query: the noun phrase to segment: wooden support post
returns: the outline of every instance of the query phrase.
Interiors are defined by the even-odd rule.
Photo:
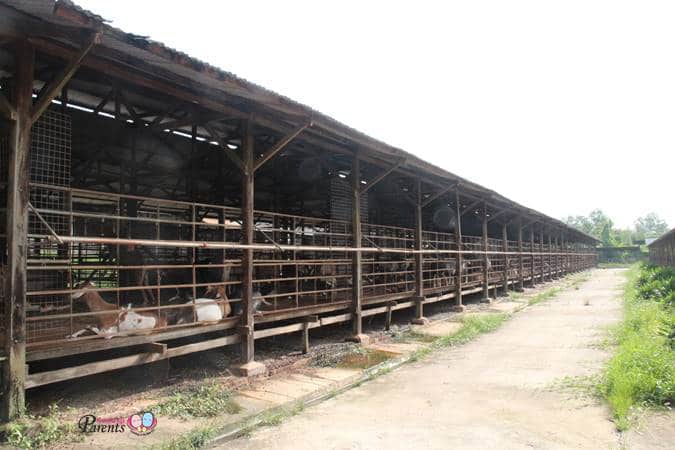
[[[356,250],[352,255],[352,335],[348,340],[364,344],[369,343],[369,337],[363,333],[362,328],[362,253]],[[361,247],[362,243],[360,200],[360,182],[361,174],[359,157],[355,154],[352,160],[351,174],[352,206],[352,225],[353,247]]]
[[[265,369],[264,365],[254,361],[254,321],[253,298],[253,249],[247,248],[242,250],[242,256],[241,265],[242,273],[241,292],[242,312],[240,334],[241,332],[241,365],[235,368],[235,372],[243,376],[250,376],[264,373]],[[254,172],[253,168],[254,154],[254,141],[251,131],[251,121],[245,118],[242,122],[242,159],[244,169],[242,173],[242,214],[241,243],[251,245],[254,241]]]
[[[543,255],[544,249],[544,235],[543,226],[540,231],[540,243],[539,247],[540,255],[540,271],[539,277],[542,284],[545,280],[545,274],[544,253]]]
[[[310,324],[318,322],[318,316],[315,315],[304,318],[303,322],[302,339],[302,353],[306,355],[309,351],[309,334]]]
[[[72,60],[57,74],[55,78],[41,89],[31,114],[31,123],[34,123],[50,105],[53,99],[55,99],[77,70],[86,56],[97,42],[101,39],[99,33],[92,34]]]
[[[486,302],[490,302],[489,295],[489,268],[488,270],[489,259],[487,251],[488,251],[488,230],[487,207],[483,201],[482,214],[482,238],[483,260],[483,282],[482,301]]]
[[[568,244],[565,238],[565,237],[564,233],[561,237],[562,242],[562,246],[563,256],[562,265],[563,275],[567,275],[569,268],[569,267]]]
[[[532,287],[536,284],[535,279],[535,259],[534,234],[534,230],[532,226],[530,229],[530,246],[531,258],[530,263],[531,267],[530,274],[530,281]]]
[[[508,295],[509,269],[509,257],[506,253],[509,249],[508,248],[508,234],[507,225],[503,223],[502,228],[502,248],[505,253],[504,258],[503,283],[503,293],[505,296]]]
[[[27,369],[25,356],[26,336],[26,281],[29,181],[29,156],[30,150],[32,93],[34,70],[34,48],[26,41],[17,42],[15,57],[16,69],[13,85],[13,99],[16,120],[10,125],[9,148],[6,227],[7,239],[7,271],[6,288],[7,298],[1,300],[5,302],[4,325],[5,333],[4,340],[6,360],[2,364],[2,419],[6,421],[11,420],[21,415],[25,409],[25,386]]]
[[[430,321],[423,316],[424,288],[424,274],[423,270],[424,260],[423,256],[421,252],[422,248],[423,229],[422,226],[422,184],[420,179],[417,178],[415,192],[415,210],[414,214],[415,220],[415,250],[419,251],[415,255],[415,316],[411,323],[418,324],[426,324]]]
[[[524,290],[524,269],[523,246],[523,234],[522,217],[519,217],[518,222],[518,243],[519,259],[518,263],[519,267],[518,282],[518,291],[521,292]]]
[[[464,311],[465,307],[462,303],[462,282],[464,274],[463,271],[463,256],[462,251],[463,247],[462,242],[462,233],[461,220],[462,220],[459,190],[455,189],[455,216],[456,220],[455,231],[455,239],[456,247],[458,251],[456,259],[455,302],[454,310],[461,312]]]
[[[555,236],[555,243],[554,241],[556,251],[555,260],[555,267],[556,279],[560,278],[562,274],[561,273],[561,250],[560,245],[561,245],[560,241],[559,234]]]
[[[398,304],[394,301],[393,301],[386,303],[386,308],[385,326],[385,330],[388,331],[390,330],[392,319],[392,308]]]
[[[552,237],[550,232],[549,230],[548,237],[548,256],[547,254],[548,268],[547,277],[549,281],[553,280],[554,276],[553,263],[553,254]]]

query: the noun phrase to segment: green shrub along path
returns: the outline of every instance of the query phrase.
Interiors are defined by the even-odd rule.
[[[625,430],[630,426],[638,411],[645,407],[672,407],[675,396],[675,270],[671,268],[663,268],[639,264],[634,266],[628,271],[624,297],[625,316],[621,324],[614,330],[613,337],[617,345],[616,352],[609,362],[601,382],[600,391],[610,405],[618,430]]]

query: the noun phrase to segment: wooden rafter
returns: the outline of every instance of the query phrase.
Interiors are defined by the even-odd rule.
[[[479,199],[475,201],[468,206],[463,209],[460,214],[462,216],[466,214],[468,212],[475,209],[476,207],[477,206],[482,204],[485,202],[481,199]]]
[[[423,208],[427,206],[440,197],[450,191],[458,187],[460,183],[456,181],[456,183],[451,184],[432,195],[425,200],[422,204],[422,208]]]
[[[202,126],[207,132],[215,142],[217,142],[220,146],[224,155],[225,155],[245,174],[247,173],[247,169],[244,165],[242,159],[228,147],[226,143],[218,134],[213,128],[212,126],[205,122]]]
[[[359,191],[359,194],[362,195],[372,188],[390,174],[400,167],[406,162],[406,158],[401,158],[400,160],[388,168],[383,172],[368,183],[364,188]]]
[[[263,165],[272,158],[279,152],[289,143],[296,137],[306,129],[312,126],[312,121],[310,120],[297,127],[280,140],[270,149],[264,154],[255,162],[253,167],[253,171],[256,171]]]
[[[100,33],[93,33],[83,46],[63,69],[48,83],[41,89],[36,102],[31,111],[31,123],[34,123],[41,116],[51,103],[55,99],[77,70],[86,56],[96,44],[100,42]]]

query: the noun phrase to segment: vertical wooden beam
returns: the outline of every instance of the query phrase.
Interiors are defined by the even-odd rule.
[[[518,280],[517,291],[522,292],[524,289],[524,276],[523,272],[524,270],[523,247],[523,228],[522,217],[518,217],[518,253],[519,251],[518,260],[518,267],[519,265],[518,274]]]
[[[368,343],[369,337],[362,332],[362,296],[363,292],[362,283],[362,253],[356,250],[352,255],[352,335],[348,340],[364,344]],[[361,173],[359,156],[355,154],[352,159],[351,176],[352,204],[352,226],[353,246],[357,247],[361,247],[362,243],[362,234],[360,200]]]
[[[544,236],[543,225],[540,231],[540,243],[539,247],[540,255],[540,271],[539,277],[542,284],[545,280],[544,272],[545,274],[544,256],[543,251],[544,253]]]
[[[422,248],[423,233],[422,222],[422,184],[420,179],[417,179],[415,189],[415,209],[414,213],[415,221],[415,248],[418,252],[415,255],[415,316],[412,323],[417,324],[424,324],[428,323],[428,319],[424,318],[423,312],[424,290],[424,284],[423,271],[424,259],[421,252]]]
[[[547,277],[550,282],[554,277],[553,262],[553,254],[552,237],[550,231],[548,233],[548,254],[547,258],[548,264],[548,272]]]
[[[488,231],[487,208],[485,202],[483,202],[482,213],[482,237],[483,259],[483,282],[482,301],[489,301],[489,280],[488,259],[489,259],[487,251],[488,251]]]
[[[257,375],[265,371],[264,365],[254,361],[254,320],[253,297],[253,249],[247,248],[242,250],[241,268],[242,272],[241,291],[242,313],[240,330],[241,338],[241,365],[235,369],[238,374],[245,376]],[[254,173],[253,169],[254,155],[254,140],[251,129],[251,122],[248,118],[242,121],[242,156],[244,169],[242,173],[242,217],[241,240],[243,244],[253,244],[254,240]]]
[[[462,233],[461,220],[462,220],[459,190],[455,189],[455,213],[456,215],[455,238],[456,247],[458,251],[456,259],[456,263],[455,298],[455,309],[459,311],[463,311],[464,307],[462,303],[462,290],[463,268],[463,256],[462,251],[463,247],[462,240]]]
[[[4,342],[6,359],[3,363],[2,386],[2,420],[11,420],[22,414],[25,409],[25,383],[27,371],[25,357],[26,333],[26,287],[27,243],[29,188],[29,155],[30,151],[32,94],[34,71],[34,49],[28,41],[19,41],[16,47],[16,71],[13,86],[13,97],[16,119],[11,125],[9,140],[9,148],[7,199],[7,268],[6,291],[4,322],[5,331]]]
[[[508,295],[509,269],[509,257],[505,252],[504,256],[503,290],[503,295]],[[508,253],[508,235],[507,224],[502,224],[502,247],[503,251]]]
[[[535,258],[534,235],[534,229],[532,226],[530,229],[530,247],[531,257],[530,264],[531,268],[530,273],[530,282],[533,287],[535,284]]]

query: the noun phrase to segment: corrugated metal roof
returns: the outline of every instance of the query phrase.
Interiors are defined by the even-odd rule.
[[[544,214],[519,204],[490,189],[470,181],[421,159],[413,154],[373,138],[326,115],[310,107],[202,61],[147,37],[128,33],[109,25],[104,18],[80,7],[69,0],[0,0],[3,3],[43,21],[59,25],[98,28],[103,32],[102,40],[100,45],[140,60],[161,70],[172,73],[187,80],[195,81],[207,88],[214,89],[230,96],[235,96],[262,105],[266,108],[290,116],[311,118],[315,125],[368,148],[371,151],[389,158],[393,156],[406,159],[406,166],[417,169],[442,178],[461,182],[462,186],[478,191],[488,199],[492,199],[522,210],[527,213],[543,218],[552,224],[565,228],[593,241],[597,239]]]
[[[659,238],[648,244],[648,248],[653,246],[658,245],[664,241],[665,240],[671,237],[675,237],[675,228],[674,228],[660,236]]]

